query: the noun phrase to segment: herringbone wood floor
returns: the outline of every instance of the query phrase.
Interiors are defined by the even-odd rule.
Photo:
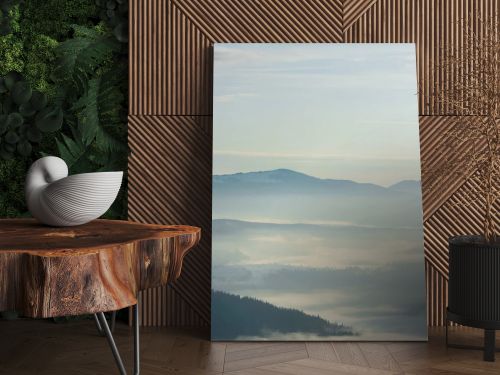
[[[142,375],[174,374],[179,375],[223,374],[232,375],[274,375],[397,374],[500,374],[500,362],[492,363],[482,362],[482,352],[444,348],[444,329],[432,329],[428,343],[279,343],[274,342],[260,343],[212,343],[207,340],[208,333],[184,329],[163,328],[159,329],[144,328],[141,335]],[[29,374],[52,375],[118,374],[110,350],[104,338],[98,336],[92,320],[55,324],[49,321],[33,320],[0,321],[0,374],[25,375]],[[131,367],[131,331],[125,324],[118,324],[115,336],[127,365]],[[455,342],[481,344],[480,331],[453,327],[451,337]]]

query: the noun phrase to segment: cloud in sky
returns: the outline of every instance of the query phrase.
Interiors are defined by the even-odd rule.
[[[380,228],[363,225],[352,225],[347,222],[336,223],[306,224],[278,224],[251,222],[234,222],[222,220],[213,220],[213,265],[259,265],[285,264],[293,266],[306,265],[312,267],[382,266],[390,259],[396,259],[409,262],[422,259],[423,243],[421,228]]]
[[[406,74],[407,69],[387,69],[396,64],[406,66],[410,65],[415,72],[415,61],[410,52],[414,48],[414,44],[400,44],[395,48],[391,46],[389,52],[387,48],[380,48],[379,45],[355,44],[331,46],[308,44],[294,44],[290,45],[272,44],[261,44],[257,47],[238,44],[216,44],[215,60],[218,67],[216,73],[219,79],[223,78],[241,80],[246,78],[246,83],[257,85],[269,80],[283,88],[292,88],[300,85],[304,88],[329,88],[346,89],[359,88],[372,89],[381,88],[406,89],[413,84],[413,77]]]
[[[404,179],[420,179],[419,160],[418,120],[415,48],[413,44],[216,44],[214,48],[215,65],[214,70],[214,174],[267,169],[271,166],[295,169],[323,178],[342,178],[388,184]],[[325,162],[345,160],[347,164],[365,161],[364,171],[360,164],[353,168]],[[394,168],[391,175],[390,166],[395,162],[406,165]],[[387,161],[387,169],[382,164],[383,160]],[[340,177],[335,171],[345,174]]]
[[[313,159],[329,159],[346,160],[344,159],[353,160],[396,160],[415,160],[415,157],[394,157],[390,155],[386,157],[382,156],[374,156],[366,157],[362,155],[354,153],[344,154],[326,153],[328,154],[320,153],[309,153],[305,154],[295,153],[251,151],[229,150],[219,151],[215,150],[213,155],[222,156],[244,157],[259,158],[268,158],[291,159],[298,159],[302,160]]]
[[[250,93],[232,93],[234,94],[229,94],[216,96],[214,97],[214,101],[220,103],[228,103],[238,99],[243,99],[256,96],[256,94]]]
[[[288,44],[274,43],[258,44],[216,43],[215,45],[217,52],[214,56],[215,61],[220,62],[225,66],[235,65],[238,66],[244,63],[247,65],[260,65],[264,61],[271,64],[280,63],[306,63],[312,61],[330,61],[362,62],[369,61],[370,63],[377,62],[383,62],[389,60],[395,60],[399,62],[413,62],[415,61],[402,46],[409,49],[415,49],[415,45],[411,43],[392,43],[391,45],[396,47],[392,49],[379,48],[380,44],[359,44],[355,43],[347,44],[337,44],[337,48],[325,48],[326,44],[296,43]]]

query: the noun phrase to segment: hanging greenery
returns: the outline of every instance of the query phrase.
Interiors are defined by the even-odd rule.
[[[0,217],[26,215],[26,208],[19,198],[22,194],[24,175],[31,162],[44,155],[58,155],[66,161],[71,173],[77,173],[112,170],[126,170],[128,152],[127,145],[127,85],[128,56],[127,35],[128,4],[126,0],[107,1],[93,0],[9,0],[7,12],[1,7],[0,28],[0,91],[0,174],[6,174],[8,170],[15,170],[16,174],[10,188],[0,189]],[[124,187],[106,217],[126,218],[126,175]],[[9,199],[9,194],[17,199]]]

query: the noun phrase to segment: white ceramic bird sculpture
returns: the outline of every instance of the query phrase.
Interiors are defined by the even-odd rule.
[[[68,168],[64,160],[53,156],[47,156],[35,161],[30,168],[27,175],[25,187],[25,195],[28,208],[31,213],[38,221],[51,226],[72,226],[84,224],[103,215],[115,200],[120,188],[124,172],[101,172],[77,174],[68,176]]]

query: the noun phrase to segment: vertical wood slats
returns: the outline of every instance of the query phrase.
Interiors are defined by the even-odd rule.
[[[141,305],[140,312],[141,326],[151,326],[155,327],[162,326],[174,326],[178,327],[187,326],[195,326],[200,327],[207,326],[205,319],[201,318],[178,293],[175,288],[169,287],[161,287],[147,290],[140,293],[139,300]]]
[[[439,143],[451,122],[444,115],[450,115],[449,109],[427,98],[450,79],[434,69],[440,58],[443,44],[458,51],[464,45],[464,36],[459,21],[469,14],[488,17],[499,13],[499,1],[479,0],[334,0],[260,0],[250,1],[228,0],[130,0],[130,69],[129,140],[132,151],[130,159],[130,178],[129,217],[137,221],[201,225],[203,229],[203,242],[187,259],[183,275],[175,285],[144,293],[141,297],[143,304],[143,325],[208,325],[210,310],[210,215],[210,196],[211,150],[207,143],[211,136],[212,92],[212,42],[415,42],[417,50],[417,72],[419,79],[419,102],[422,160],[431,164],[439,162]],[[429,325],[443,325],[447,296],[447,237],[453,234],[479,232],[481,208],[476,204],[466,207],[457,207],[456,202],[465,199],[474,182],[449,178],[441,184],[447,188],[437,194],[424,194],[425,245]],[[202,173],[199,191],[197,181],[191,180],[193,173]]]
[[[427,320],[429,326],[443,326],[445,323],[445,311],[448,300],[448,281],[441,273],[436,270],[430,261],[426,260],[425,265],[427,300]]]
[[[211,114],[211,76],[212,70],[211,41],[169,1],[147,0],[142,1],[136,0],[130,2],[130,15],[129,24],[131,36],[129,46],[130,63],[129,68],[129,114],[155,115],[162,114],[189,115],[194,114]]]

